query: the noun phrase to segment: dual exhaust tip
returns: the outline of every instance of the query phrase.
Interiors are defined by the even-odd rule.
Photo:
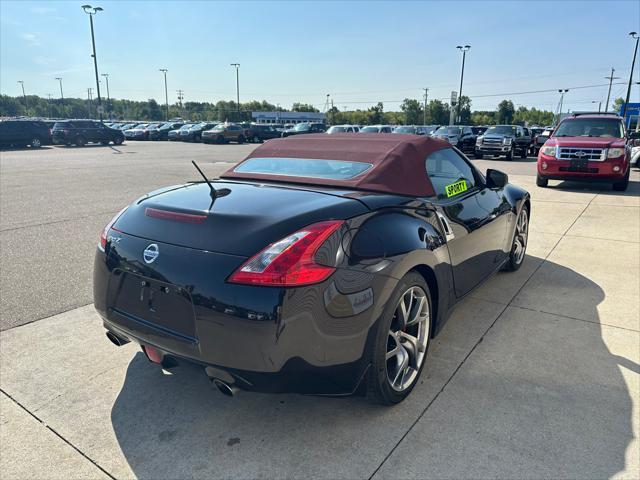
[[[233,397],[238,393],[239,389],[238,387],[225,381],[218,378],[212,378],[211,380],[214,386],[224,395],[229,397]],[[120,336],[108,330],[106,333],[107,338],[116,346],[120,347],[130,342],[130,340],[126,338]],[[175,366],[171,365],[170,367]]]

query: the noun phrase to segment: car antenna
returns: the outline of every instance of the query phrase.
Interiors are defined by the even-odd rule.
[[[213,201],[216,199],[218,195],[216,190],[203,172],[198,166],[195,161],[191,160],[193,161],[191,162],[203,178],[209,187],[211,192],[210,193]]]

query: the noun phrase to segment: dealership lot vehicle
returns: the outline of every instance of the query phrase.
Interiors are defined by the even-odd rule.
[[[575,114],[563,119],[551,136],[540,150],[537,165],[537,186],[546,187],[549,180],[565,180],[613,183],[613,190],[624,191],[628,187],[631,163],[631,153],[622,119],[614,114]]]
[[[256,123],[250,125],[248,134],[247,138],[253,143],[261,143],[267,140],[275,138],[280,138],[283,129],[283,125],[271,124],[254,124]]]
[[[124,131],[126,139],[131,140],[148,140],[149,138],[150,131],[158,128],[162,124],[156,123],[152,123],[150,124],[142,124],[135,127],[131,129]]]
[[[364,381],[379,402],[390,405],[402,401],[414,387],[420,375],[430,340],[442,327],[453,304],[500,268],[517,271],[523,263],[527,244],[530,204],[528,192],[508,183],[506,174],[490,169],[485,177],[447,143],[427,137],[397,136],[364,137],[353,133],[334,136],[314,135],[271,141],[253,151],[246,160],[224,173],[219,181],[194,183],[155,192],[124,209],[104,229],[96,255],[94,275],[94,302],[115,345],[137,341],[151,361],[167,367],[183,361],[198,362],[223,393],[232,394],[234,389],[343,395],[355,392]],[[352,326],[346,331],[331,331],[335,317]],[[354,275],[362,278],[356,291],[345,291]],[[421,214],[407,204],[422,201]],[[280,330],[298,318],[296,329]],[[332,160],[318,160],[318,151]]]
[[[364,126],[360,129],[359,133],[392,133],[394,128],[395,127],[393,127],[389,125],[366,125],[368,126]]]
[[[548,129],[544,129],[541,133],[536,134],[534,137],[531,149],[532,154],[537,157],[540,149],[546,142],[553,132],[553,128]]]
[[[168,135],[170,131],[175,130],[181,128],[184,124],[184,122],[167,122],[169,123],[160,124],[157,128],[149,130],[148,139],[151,140],[168,140]]]
[[[39,148],[43,145],[52,143],[50,127],[46,122],[33,120],[5,120],[0,122],[0,147],[24,147],[29,146],[32,148]]]
[[[457,126],[453,127],[449,126],[442,126],[432,133],[432,137],[441,139],[446,141],[460,150],[466,152],[473,151],[476,142],[476,138],[470,126]]]
[[[207,130],[211,129],[217,125],[217,122],[203,122],[192,125],[190,128],[184,128],[184,127],[179,130],[179,140],[187,142],[200,142],[202,137],[202,133]]]
[[[174,129],[169,131],[167,135],[167,139],[170,141],[180,141],[181,137],[181,133],[190,129],[197,124],[193,123],[187,123],[182,126],[182,127]]]
[[[201,139],[203,143],[222,143],[235,142],[241,144],[246,141],[245,130],[241,125],[231,124],[218,124],[211,129],[203,131],[201,135]]]
[[[477,137],[475,147],[475,159],[482,159],[484,155],[503,156],[508,160],[512,160],[515,154],[520,154],[521,159],[527,158],[531,142],[531,137],[522,126],[514,125],[499,125],[489,127],[482,136]]]
[[[60,145],[69,145],[83,146],[89,143],[100,143],[107,146],[111,142],[116,145],[122,144],[125,138],[125,134],[121,131],[108,127],[101,122],[92,120],[69,120],[65,121],[56,122],[52,130],[53,142]]]
[[[326,126],[322,123],[301,122],[297,124],[293,127],[285,130],[281,133],[281,137],[286,137],[306,134],[321,133],[326,131]]]
[[[355,133],[359,132],[359,126],[355,125],[333,125],[328,129],[326,133],[330,134],[341,133]]]

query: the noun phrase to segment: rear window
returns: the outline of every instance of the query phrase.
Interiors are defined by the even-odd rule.
[[[56,122],[53,127],[54,130],[61,130],[67,128],[68,128],[72,125],[68,122]]]
[[[622,122],[617,119],[595,118],[575,118],[577,119],[564,120],[558,127],[553,137],[593,137],[620,138],[624,137],[624,131]]]
[[[233,172],[240,173],[244,173],[299,177],[325,179],[342,180],[346,180],[354,178],[367,171],[372,167],[372,163],[356,162],[339,160],[317,159],[281,158],[273,157],[275,158],[252,158],[247,160],[235,168]]]

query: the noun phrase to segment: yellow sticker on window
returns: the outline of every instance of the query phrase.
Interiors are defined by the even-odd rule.
[[[467,183],[464,179],[454,183],[446,186],[445,190],[447,197],[451,197],[461,193],[467,190]]]

